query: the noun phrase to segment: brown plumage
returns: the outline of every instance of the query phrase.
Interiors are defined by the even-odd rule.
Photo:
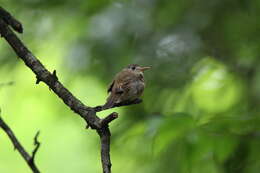
[[[110,93],[106,103],[103,107],[103,109],[107,109],[112,107],[120,103],[131,101],[136,99],[140,97],[145,87],[144,76],[143,72],[151,67],[142,67],[136,64],[132,64],[130,65],[129,65],[116,75],[113,81],[110,85],[108,89],[108,93]]]

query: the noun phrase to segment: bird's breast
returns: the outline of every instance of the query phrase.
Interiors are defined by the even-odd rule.
[[[132,82],[131,86],[132,84],[131,89],[132,89],[131,94],[138,96],[140,96],[141,95],[143,91],[145,86],[144,82],[140,80],[137,80],[133,82]]]

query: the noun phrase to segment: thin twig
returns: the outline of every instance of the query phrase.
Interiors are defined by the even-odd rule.
[[[102,127],[106,126],[112,121],[117,118],[118,118],[118,113],[114,112],[108,115],[108,116],[103,119],[100,120],[100,123]]]
[[[34,138],[34,142],[35,148],[32,153],[32,162],[34,162],[34,159],[37,152],[40,146],[40,142],[38,141],[38,137],[40,133],[40,131],[37,131],[37,132]]]
[[[111,109],[116,107],[127,106],[136,104],[140,104],[142,101],[142,99],[138,99],[140,98],[130,101],[123,102],[113,105],[114,106],[110,108],[106,108],[109,109]],[[104,108],[102,107],[104,106],[97,106],[93,108],[96,112],[101,112],[99,111],[107,110]]]
[[[0,126],[5,132],[8,136],[12,142],[14,146],[15,149],[17,149],[24,159],[28,165],[31,169],[33,173],[40,173],[39,169],[37,167],[34,162],[34,158],[37,151],[39,147],[39,144],[36,150],[34,150],[35,152],[32,157],[26,151],[20,143],[9,126],[5,123],[3,119],[0,116]]]

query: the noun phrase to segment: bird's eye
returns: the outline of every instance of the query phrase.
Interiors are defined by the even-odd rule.
[[[130,69],[135,70],[137,68],[134,66]]]

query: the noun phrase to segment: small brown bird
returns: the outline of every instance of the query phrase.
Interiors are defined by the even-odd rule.
[[[110,94],[105,105],[104,104],[102,109],[107,109],[112,107],[121,103],[132,101],[139,98],[143,92],[145,85],[144,76],[143,72],[148,69],[150,69],[150,67],[142,67],[136,64],[130,64],[120,72],[116,75],[113,81],[110,85],[107,91],[109,93],[110,91]]]

